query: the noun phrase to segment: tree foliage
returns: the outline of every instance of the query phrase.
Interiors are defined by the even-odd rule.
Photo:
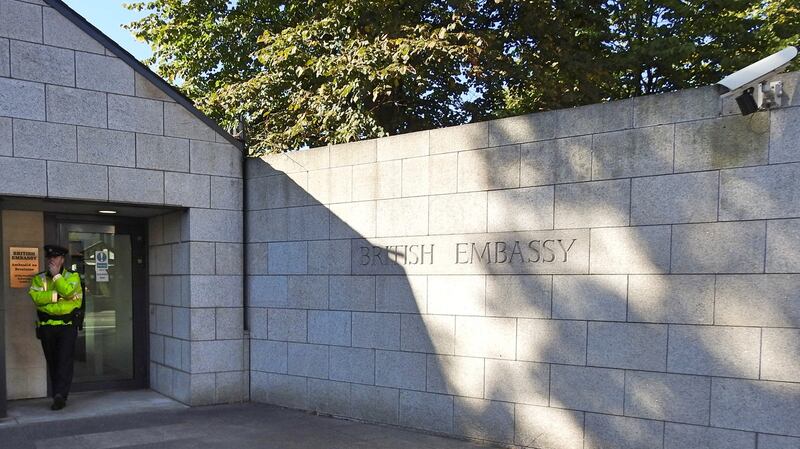
[[[800,36],[800,0],[322,0],[150,0],[129,4],[130,9],[149,11],[145,17],[128,25],[137,37],[151,44],[155,53],[148,63],[195,101],[199,108],[229,127],[245,116],[253,153],[294,149],[458,124],[473,121],[711,84],[725,75],[798,40]]]

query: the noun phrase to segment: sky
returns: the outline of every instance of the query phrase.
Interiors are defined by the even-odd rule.
[[[144,12],[129,11],[122,6],[123,2],[131,3],[136,0],[63,0],[67,4],[104,33],[140,60],[147,58],[152,54],[148,45],[138,41],[126,30],[120,26],[127,24],[144,16]]]

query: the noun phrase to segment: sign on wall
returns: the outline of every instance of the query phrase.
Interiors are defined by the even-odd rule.
[[[108,253],[106,249],[101,251],[95,251],[95,266],[96,282],[109,282],[108,268],[109,266],[108,257]]]
[[[10,288],[29,288],[32,277],[39,272],[39,248],[10,247],[10,256],[9,260],[10,274]]]

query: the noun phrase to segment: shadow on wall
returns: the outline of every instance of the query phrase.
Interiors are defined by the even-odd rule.
[[[455,188],[435,194],[430,189],[413,198],[386,188],[397,173],[381,173],[377,163],[328,169],[310,163],[332,148],[285,158],[286,164],[305,165],[282,172],[258,159],[250,163],[248,202],[251,359],[253,400],[367,420],[537,448],[625,448],[730,447],[755,448],[756,434],[731,429],[800,436],[792,409],[775,423],[749,423],[731,410],[748,407],[747,400],[761,403],[748,409],[772,413],[769,404],[782,404],[799,393],[750,382],[760,379],[797,381],[764,376],[762,341],[772,330],[758,326],[799,327],[790,302],[750,303],[763,322],[746,319],[754,310],[740,310],[743,292],[773,287],[756,274],[765,272],[767,215],[725,217],[719,210],[720,184],[746,182],[715,159],[695,173],[677,174],[675,124],[667,124],[536,142],[457,152]],[[531,124],[546,119],[547,114],[509,119],[523,123],[523,135],[537,135]],[[624,104],[620,102],[563,112],[578,116]],[[511,143],[520,131],[503,135],[502,129],[494,140]],[[788,349],[768,357],[793,360],[798,357]],[[719,392],[742,389],[740,399]],[[742,149],[735,160],[757,157]],[[740,189],[758,191],[757,184]],[[426,254],[437,261],[424,264]],[[376,172],[358,180],[368,169]],[[370,199],[357,201],[365,191]]]

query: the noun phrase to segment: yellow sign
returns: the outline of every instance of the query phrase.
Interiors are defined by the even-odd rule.
[[[39,248],[34,248],[10,247],[10,257],[9,261],[10,271],[10,288],[29,288],[32,277],[39,272]]]

